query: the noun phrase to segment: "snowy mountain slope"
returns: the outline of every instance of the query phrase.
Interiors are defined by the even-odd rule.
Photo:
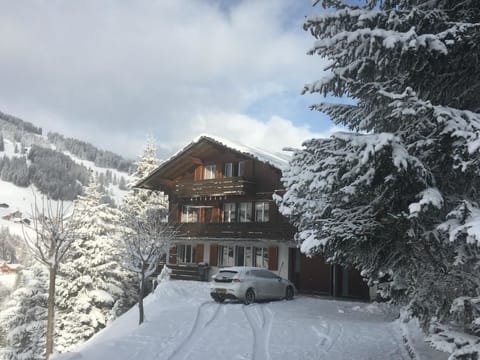
[[[16,186],[15,184],[0,179],[0,204],[6,204],[7,207],[0,206],[0,227],[5,226],[9,228],[12,233],[22,235],[22,226],[20,222],[23,219],[30,219],[32,208],[36,197],[39,202],[43,194],[35,186],[31,185],[27,187]],[[122,176],[127,184],[130,180],[129,174],[111,168],[105,168],[97,166],[91,161],[81,159],[67,151],[61,152],[69,157],[75,163],[83,166],[88,170],[94,173],[106,175],[108,171],[119,180]],[[0,151],[0,158],[7,157],[11,159],[15,157],[26,157],[30,148],[26,146],[23,155],[20,149],[22,142],[16,142],[4,137],[4,151]],[[107,191],[116,204],[120,204],[122,199],[126,192],[118,187],[120,186],[109,183],[106,187]],[[39,141],[38,143],[48,144],[48,139],[37,134],[29,134],[30,137],[43,138],[43,142]],[[16,212],[22,213],[17,217],[13,217],[10,219],[3,218]],[[64,206],[69,206],[72,202],[66,201]],[[50,144],[48,148],[55,149],[54,145]],[[31,162],[27,160],[29,166]],[[16,147],[18,152],[14,151]]]
[[[238,303],[216,304],[209,296],[207,283],[179,281],[161,283],[154,293],[145,299],[147,321],[142,326],[137,325],[138,311],[135,307],[73,352],[55,356],[53,360],[140,359],[144,360],[229,359],[282,360],[301,359],[392,359],[407,360],[412,358],[406,349],[399,324],[392,321],[391,316],[377,305],[328,300],[312,297],[301,296],[292,301],[284,301],[256,304],[248,306]],[[413,351],[419,359],[446,359],[447,355],[424,347]]]

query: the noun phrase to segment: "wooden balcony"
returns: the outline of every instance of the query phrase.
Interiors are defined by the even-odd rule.
[[[230,177],[226,178],[202,180],[180,181],[175,186],[175,193],[178,198],[192,198],[208,196],[246,195],[255,193],[255,182],[251,179],[243,177]]]
[[[216,238],[228,239],[230,238],[253,239],[261,239],[292,240],[295,233],[294,227],[288,223],[264,223],[250,222],[248,223],[183,223],[179,224],[178,237],[189,237],[193,238],[197,237]]]

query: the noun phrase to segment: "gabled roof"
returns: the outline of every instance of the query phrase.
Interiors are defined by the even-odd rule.
[[[271,152],[255,147],[240,144],[230,140],[227,140],[217,136],[202,134],[193,140],[192,142],[164,161],[153,171],[145,178],[139,181],[134,187],[142,187],[151,188],[150,181],[159,173],[166,170],[171,164],[196,148],[202,143],[209,143],[214,146],[228,149],[246,158],[252,158],[267,164],[281,171],[288,165],[289,159],[288,155],[279,153]]]
[[[194,139],[192,143],[200,142],[203,139],[208,139],[226,147],[234,151],[238,152],[256,159],[262,162],[269,164],[277,169],[282,170],[287,166],[290,159],[288,155],[280,153],[272,152],[256,147],[248,146],[216,136],[205,134],[203,134]]]

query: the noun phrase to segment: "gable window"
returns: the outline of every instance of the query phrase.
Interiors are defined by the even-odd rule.
[[[215,179],[216,169],[216,165],[206,165],[204,168],[204,180],[213,179]]]
[[[245,176],[245,161],[239,161],[238,164],[238,174],[239,178],[241,176]]]
[[[233,163],[225,163],[224,166],[224,177],[233,177]]]
[[[195,246],[193,245],[177,245],[177,257],[179,262],[184,264],[188,264],[195,263],[196,259],[195,255]]]
[[[256,202],[255,205],[255,221],[258,222],[268,222],[269,220],[269,202],[265,201],[263,202]]]
[[[224,207],[223,208],[224,212],[223,217],[223,222],[230,223],[231,223],[236,221],[236,204],[234,203],[224,203]]]
[[[240,203],[239,204],[239,222],[248,222],[252,221],[252,203],[250,202],[242,202]]]
[[[182,209],[181,220],[182,223],[195,223],[199,221],[200,210],[198,207],[194,207],[189,205],[183,205]]]

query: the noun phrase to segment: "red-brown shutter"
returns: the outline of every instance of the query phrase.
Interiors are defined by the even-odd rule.
[[[203,180],[203,167],[202,165],[198,165],[197,167],[196,165],[194,176],[194,180]]]
[[[253,177],[254,175],[254,170],[253,168],[254,164],[253,160],[246,160],[245,163],[245,177]]]
[[[176,264],[177,262],[177,247],[175,246],[171,246],[169,252],[169,264]]]
[[[213,208],[212,213],[212,222],[217,223],[221,222],[221,212],[220,208],[216,207],[217,208]]]
[[[218,254],[218,245],[214,244],[211,244],[210,247],[210,257],[209,262],[210,260],[210,266],[217,266]]]
[[[197,244],[196,246],[195,255],[196,263],[202,263],[204,260],[204,245],[202,244]]]
[[[278,247],[269,247],[269,258],[268,269],[271,270],[275,271],[278,270]]]

